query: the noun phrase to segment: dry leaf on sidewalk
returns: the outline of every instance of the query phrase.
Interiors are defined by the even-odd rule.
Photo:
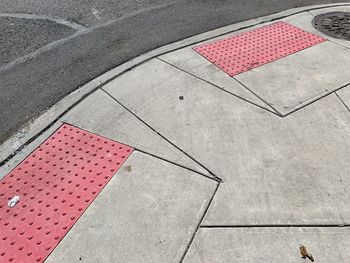
[[[302,258],[306,259],[305,258],[311,259],[309,260],[312,262],[314,262],[314,260],[313,256],[309,253],[307,251],[305,246],[304,245],[300,245],[300,252],[302,256]]]

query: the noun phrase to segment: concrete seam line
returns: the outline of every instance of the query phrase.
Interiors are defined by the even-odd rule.
[[[200,228],[228,228],[346,228],[350,227],[350,224],[250,224],[252,225],[246,224],[248,225],[201,225]]]
[[[245,23],[248,25],[233,29],[231,25],[223,27],[207,32],[154,49],[128,61],[102,74],[98,77],[89,81],[52,106],[51,108],[32,120],[32,123],[28,122],[22,126],[20,130],[0,145],[0,153],[5,152],[5,156],[1,156],[0,167],[15,156],[24,147],[28,145],[44,131],[48,129],[48,126],[51,126],[68,111],[85,98],[99,88],[131,69],[156,57],[191,45],[227,34],[269,22],[312,10],[324,9],[341,6],[350,6],[350,3],[340,3],[336,4],[311,6],[286,10],[281,12],[266,16],[260,17],[262,21],[256,23],[256,19],[252,19],[234,24],[233,25]],[[45,118],[42,116],[51,114],[55,116]],[[20,146],[14,146],[14,142],[18,143],[21,139]],[[85,29],[84,33],[94,29]],[[21,134],[21,138],[18,139],[18,134]],[[58,111],[58,113],[53,113],[53,111]],[[68,102],[72,100],[75,102]]]
[[[259,96],[253,91],[249,88],[242,82],[236,78],[235,77],[231,77],[234,79],[248,91],[255,96],[261,100],[264,104],[269,106],[270,107],[277,113],[276,115],[281,117],[282,115],[279,111],[270,105],[269,103]]]
[[[335,94],[344,106],[350,113],[350,108],[349,107],[339,95],[337,92],[334,92]]]
[[[184,260],[195,238],[197,233],[200,228],[202,222],[209,209],[212,202],[221,184],[219,181],[217,184],[217,186],[207,206],[198,224],[196,229],[193,234],[181,258],[180,263],[182,263]]]
[[[218,177],[213,175],[212,177],[211,177],[193,169],[183,165],[174,162],[167,159],[148,152],[137,148],[129,144],[125,143],[122,141],[118,141],[107,137],[102,135],[80,127],[68,122],[64,121],[63,120],[62,125],[67,124],[71,126],[76,128],[104,138],[108,140],[112,140],[125,145],[134,149],[134,151],[137,151],[141,153],[163,161],[182,168],[190,171],[194,173],[198,174],[211,180],[213,180],[217,182],[221,182],[222,180]],[[124,107],[123,105],[122,105],[118,102],[108,93],[101,89],[104,92],[113,99],[113,101],[118,103],[119,104]],[[201,167],[204,169],[210,174],[211,174],[205,167]],[[158,133],[157,131],[157,135],[161,135]],[[198,164],[197,160],[196,163]],[[144,121],[141,122],[144,123]],[[152,131],[154,131],[153,128]]]
[[[158,57],[155,59],[157,59],[175,68],[176,69],[181,71],[193,77],[210,85],[220,90],[229,94],[242,100],[246,102],[262,109],[268,112],[280,117],[281,116],[274,108],[266,103],[265,101],[255,94],[248,89],[249,93],[250,92],[261,101],[266,105],[268,106],[269,108],[267,108],[264,107],[237,95],[215,84],[200,77],[195,75],[168,62]],[[233,78],[234,81],[236,81],[245,88],[247,89],[247,87],[240,82]],[[270,108],[270,107],[272,109],[271,111]],[[275,110],[275,111],[276,112],[272,111]]]
[[[211,177],[193,169],[181,164],[179,164],[177,163],[162,157],[156,155],[137,148],[134,148],[134,152],[137,151],[144,154],[163,161],[179,167],[186,170],[190,171],[204,177],[213,181],[220,182],[223,180],[218,177]],[[206,170],[203,166],[202,168]]]
[[[342,86],[336,89],[331,92],[323,94],[317,98],[313,100],[311,100],[304,104],[299,107],[298,107],[284,115],[281,115],[282,118],[286,117],[312,104],[317,102],[322,99],[331,95],[334,93],[336,94],[336,91],[340,90],[350,85],[350,83],[347,83]]]
[[[218,177],[210,170],[197,160],[189,154],[183,150],[174,143],[172,142],[154,128],[141,118],[123,104],[115,98],[108,92],[102,88],[100,89],[105,93],[112,99],[127,111],[131,114],[137,119],[154,132],[160,137],[178,150],[188,157],[193,161],[199,165],[207,171],[216,179],[221,182],[222,180]]]
[[[48,16],[42,15],[38,15],[22,13],[0,13],[0,17],[9,17],[22,19],[39,20],[47,20],[69,27],[78,31],[80,31],[86,29],[86,27],[80,24],[70,21],[59,18],[53,18]]]

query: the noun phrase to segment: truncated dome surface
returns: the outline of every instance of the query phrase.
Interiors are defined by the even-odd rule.
[[[231,76],[233,76],[289,55],[295,53],[304,49],[325,41],[325,39],[284,22],[279,22],[266,26],[235,36],[202,45],[194,48],[194,50]]]
[[[0,262],[43,262],[91,203],[132,152],[132,148],[102,137],[68,125],[64,124],[38,148],[0,182]],[[20,200],[12,209],[8,205],[8,201],[15,196],[19,196]]]

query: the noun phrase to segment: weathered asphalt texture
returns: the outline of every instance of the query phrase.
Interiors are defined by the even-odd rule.
[[[139,10],[114,22],[98,28],[86,34],[81,34],[62,44],[24,63],[19,64],[15,67],[0,73],[0,144],[22,125],[86,82],[110,69],[143,53],[163,45],[216,28],[241,21],[299,6],[335,2],[337,0],[290,0],[286,1],[276,0],[265,0],[261,1],[247,0],[234,1],[230,0],[194,0],[190,1],[178,1],[161,6]],[[71,16],[70,21],[92,23],[97,21],[89,21],[82,15],[78,13],[76,18]]]
[[[88,27],[99,24],[125,16],[137,11],[152,7],[168,4],[172,2],[179,2],[179,0],[59,0],[61,1],[53,0],[0,0],[0,8],[1,12],[29,13],[39,15],[44,15],[52,17],[56,17],[78,23]]]
[[[51,42],[68,36],[76,32],[75,30],[69,27],[47,20],[34,20],[9,17],[0,17],[0,58],[0,66],[10,62],[17,58],[25,55]]]

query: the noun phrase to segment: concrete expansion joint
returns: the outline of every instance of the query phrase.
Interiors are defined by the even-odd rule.
[[[154,132],[164,140],[171,144],[173,146],[184,154],[202,167],[206,170],[212,175],[213,175],[215,180],[219,182],[222,180],[218,177],[212,172],[202,164],[187,153],[182,149],[168,139],[149,124],[137,115],[131,110],[115,98],[107,91],[105,89],[101,88],[101,90],[105,93],[118,104],[140,121]]]
[[[158,57],[157,59],[162,62],[175,68],[187,74],[216,88],[224,92],[234,96],[252,105],[260,108],[281,118],[284,118],[312,104],[317,102],[322,99],[332,94],[336,94],[336,91],[340,90],[350,85],[350,82],[338,88],[333,92],[325,95],[304,105],[303,106],[292,111],[286,114],[282,114],[269,103],[262,98],[250,89],[243,83],[236,78],[235,77],[231,77],[236,81],[256,97],[266,105],[272,109],[273,109],[273,111],[256,104],[228,91],[221,87],[211,82],[193,74],[166,61]],[[346,104],[342,101],[344,105],[348,109],[349,109]]]
[[[223,182],[221,181],[223,180],[207,171],[213,176],[211,177],[200,172],[185,166],[175,162],[173,162],[167,159],[163,158],[151,153],[145,151],[137,148],[134,148],[134,152],[139,152],[148,155],[152,157],[177,166],[190,171],[206,178],[217,182]]]
[[[334,92],[337,97],[348,111],[350,112],[350,108],[349,107],[339,95],[336,91]]]
[[[318,102],[323,99],[333,94],[335,94],[342,102],[347,109],[348,109],[347,105],[345,104],[344,103],[338,95],[337,92],[338,91],[350,85],[350,82],[338,88],[334,89],[334,91],[330,93],[324,95],[310,102],[305,104],[301,107],[294,110],[284,115],[280,115],[281,119],[282,118],[286,117],[300,110],[317,102]]]
[[[243,225],[201,225],[200,228],[349,228],[350,224],[251,224],[245,225],[241,224]]]
[[[268,112],[278,116],[282,116],[277,111],[275,112],[266,108],[263,107],[250,101],[231,92],[211,82],[193,74],[166,61],[158,57],[157,58],[157,59],[166,64],[189,75],[195,78],[212,86],[213,87],[218,89],[222,91],[240,99],[246,102],[262,109]],[[273,109],[268,103],[264,101],[258,96],[248,89],[250,93],[251,92],[252,93],[262,101],[269,107]],[[235,78],[232,79],[234,79],[238,82]]]
[[[181,258],[180,263],[182,263],[184,260],[195,238],[197,233],[198,232],[205,217],[218,190],[221,184],[221,182],[217,182],[217,185],[215,190],[201,218],[190,240],[190,241],[187,246]]]
[[[238,78],[233,77],[235,80],[236,81],[241,85],[247,90],[251,93],[266,105],[275,111],[276,112],[270,111],[271,112],[280,117],[282,117],[282,114],[269,103],[259,96],[245,85],[245,84],[237,79]]]

